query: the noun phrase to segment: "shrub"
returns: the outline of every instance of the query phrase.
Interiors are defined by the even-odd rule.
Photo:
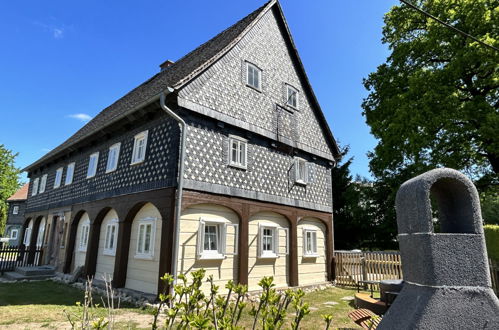
[[[499,225],[485,225],[484,227],[485,237],[487,248],[487,250],[489,258],[499,261]]]

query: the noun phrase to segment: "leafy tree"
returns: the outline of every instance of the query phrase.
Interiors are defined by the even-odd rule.
[[[385,229],[383,240],[387,244],[395,238],[396,227],[394,203],[396,191],[404,181],[432,168],[444,166],[461,170],[471,177],[482,192],[499,184],[499,53],[474,41],[404,5],[394,7],[385,15],[382,42],[388,44],[391,53],[386,62],[380,66],[364,80],[364,85],[369,92],[362,105],[364,115],[373,135],[378,139],[378,144],[370,155],[370,169],[376,179],[373,199],[376,204],[375,210],[380,221],[380,230]],[[412,0],[413,4],[488,44],[499,47],[499,4],[496,0]]]
[[[14,164],[15,157],[17,156],[17,152],[15,155],[11,150],[9,150],[2,144],[0,144],[0,233],[3,233],[4,231],[7,215],[7,206],[6,199],[12,195],[20,187],[20,183],[19,179],[20,169],[16,168]]]

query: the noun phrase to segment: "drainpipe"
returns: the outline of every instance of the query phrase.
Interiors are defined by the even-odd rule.
[[[184,169],[185,149],[187,132],[186,129],[186,124],[184,120],[169,108],[165,104],[166,95],[174,92],[173,88],[168,87],[166,92],[161,93],[160,98],[160,106],[168,115],[178,122],[181,127],[181,133],[179,149],[178,181],[175,209],[174,224],[173,222],[174,234],[172,253],[172,271],[174,279],[173,284],[169,289],[173,291],[173,287],[177,282],[177,274],[179,237],[180,227],[180,223],[182,199],[184,176]]]

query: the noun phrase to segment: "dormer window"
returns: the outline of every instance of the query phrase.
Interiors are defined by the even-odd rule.
[[[307,161],[301,158],[295,158],[295,182],[301,184],[306,185],[308,180],[308,165]]]
[[[134,144],[133,148],[131,165],[137,164],[143,162],[145,159],[147,144],[148,135],[148,131],[145,131],[138,134],[134,137]]]
[[[106,173],[108,173],[116,170],[117,168],[121,143],[116,143],[109,148],[107,163],[106,168]]]
[[[32,196],[34,196],[38,194],[39,182],[39,178],[35,178],[33,181]]]
[[[99,156],[99,152],[97,152],[92,154],[91,154],[89,158],[89,163],[87,173],[87,178],[91,178],[95,176],[96,174]]]
[[[246,84],[251,87],[260,91],[261,89],[261,80],[262,70],[260,69],[256,66],[248,62],[246,62]]]
[[[290,85],[286,85],[286,105],[296,109],[298,106],[298,90]]]
[[[54,182],[54,189],[57,188],[59,188],[61,186],[63,170],[63,167],[57,168]]]
[[[39,193],[41,193],[45,192],[47,180],[47,176],[49,175],[45,174],[41,177],[39,191]]]

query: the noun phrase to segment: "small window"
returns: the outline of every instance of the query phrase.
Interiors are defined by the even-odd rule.
[[[288,254],[289,238],[288,229],[279,227],[260,225],[259,223],[259,258],[276,258],[280,256]]]
[[[286,85],[286,104],[296,109],[298,106],[298,90],[293,87],[289,85]]]
[[[117,219],[114,219],[110,221],[110,223],[106,226],[105,241],[103,254],[108,255],[114,256],[116,252],[116,246],[117,228],[118,226]]]
[[[108,173],[116,170],[117,168],[120,150],[120,143],[116,143],[109,148],[107,163],[106,169],[106,173]]]
[[[54,189],[57,188],[59,188],[61,186],[63,170],[63,167],[57,168],[54,182]]]
[[[75,165],[74,161],[73,163],[68,164],[67,168],[65,181],[65,185],[68,185],[72,183],[74,174]]]
[[[37,195],[39,186],[39,178],[37,178],[33,180],[32,196],[33,196]]]
[[[134,137],[134,143],[132,155],[132,159],[131,164],[137,164],[143,162],[145,159],[147,144],[148,135],[148,131],[145,131],[138,134]]]
[[[10,238],[14,240],[16,240],[18,237],[18,229],[12,229],[10,234]]]
[[[306,160],[300,158],[296,158],[295,161],[295,182],[301,184],[306,184],[308,179],[308,164]]]
[[[230,156],[229,165],[241,168],[246,169],[247,165],[247,141],[241,138],[237,137],[229,137],[229,154]]]
[[[60,248],[65,248],[66,242],[67,228],[67,224],[65,221],[63,224],[62,238],[61,241]]]
[[[303,233],[304,243],[303,241],[304,247],[304,256],[317,256],[317,231],[315,230],[308,229],[304,229]]]
[[[254,65],[250,63],[246,62],[247,79],[246,80],[247,85],[254,88],[258,90],[261,90],[261,76],[262,72],[259,68]]]
[[[79,251],[83,252],[87,251],[88,241],[89,237],[89,233],[90,225],[88,220],[87,222],[83,224],[81,229],[80,238]]]
[[[155,227],[156,218],[146,218],[139,221],[138,231],[137,236],[136,258],[152,259],[154,252]]]
[[[41,178],[39,190],[39,193],[41,193],[45,192],[47,180],[47,176],[49,175],[45,174],[41,177]]]
[[[91,154],[89,158],[89,163],[87,173],[87,178],[90,178],[95,176],[96,175],[98,162],[99,156],[99,152],[98,152]]]
[[[19,212],[19,207],[20,206],[17,205],[13,206],[12,214],[15,215],[17,215]]]
[[[199,259],[223,259],[227,255],[236,255],[238,248],[238,225],[226,222],[223,220],[205,220],[201,218],[198,231],[198,255]]]

